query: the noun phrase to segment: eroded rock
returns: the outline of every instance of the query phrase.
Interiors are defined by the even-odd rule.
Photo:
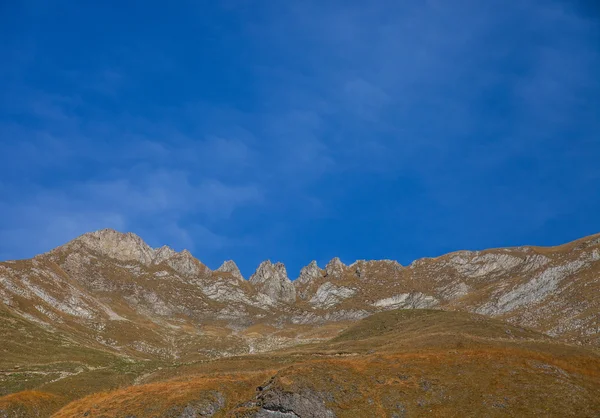
[[[346,267],[338,257],[335,257],[328,263],[325,269],[327,277],[337,278],[341,277]]]
[[[264,388],[259,388],[256,403],[259,409],[254,416],[256,418],[287,418],[291,417],[310,418],[335,418],[336,414],[330,409],[325,406],[326,395],[304,387],[297,392],[292,392],[286,391],[271,382]]]
[[[330,282],[326,282],[318,288],[317,292],[310,300],[310,302],[313,306],[326,309],[326,308],[330,308],[335,306],[345,299],[352,297],[356,293],[356,289],[341,286],[337,286]]]
[[[229,273],[235,278],[243,282],[244,278],[235,262],[233,260],[229,260],[224,262],[223,263],[216,271]]]
[[[285,266],[279,262],[274,264],[268,261],[261,263],[255,273],[250,277],[249,282],[253,284],[258,291],[266,295],[274,303],[284,302],[285,303],[293,303],[296,299],[296,291],[294,286],[288,277]]]
[[[323,276],[323,270],[318,267],[317,262],[314,260],[306,266],[301,269],[299,276],[294,283],[298,285],[301,284],[306,284],[318,278]]]
[[[402,308],[417,309],[423,309],[436,306],[439,302],[435,297],[418,292],[411,293],[406,293],[400,294],[387,298],[379,300],[373,303],[373,306],[388,309],[398,309]]]

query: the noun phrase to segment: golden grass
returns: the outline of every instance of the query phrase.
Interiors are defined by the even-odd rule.
[[[79,416],[98,417],[179,417],[187,407],[218,404],[215,417],[251,417],[258,407],[256,403],[257,387],[267,385],[287,393],[316,393],[338,417],[390,417],[393,412],[400,416],[525,416],[591,416],[600,410],[600,356],[592,351],[558,342],[535,332],[476,315],[457,312],[429,311],[392,311],[374,315],[352,326],[336,338],[325,343],[304,345],[276,352],[176,365],[140,369],[136,373],[150,372],[142,385],[130,386],[134,374],[117,382],[109,370],[100,370],[48,385],[44,390],[64,396],[38,392],[22,392],[0,398],[0,410],[17,411],[23,416],[47,417],[55,411],[54,418]],[[81,397],[57,410],[70,399],[68,394],[85,387]],[[103,373],[110,373],[110,379],[95,388],[91,379],[98,382]],[[127,386],[103,392],[106,382]],[[265,328],[257,327],[251,331],[264,332]],[[130,367],[123,364],[123,374]]]
[[[234,408],[237,399],[251,398],[254,394],[256,386],[266,379],[272,371],[263,371],[258,373],[230,374],[223,374],[219,376],[197,377],[193,379],[178,381],[169,381],[138,386],[134,386],[116,391],[93,394],[79,401],[69,404],[52,417],[59,418],[64,418],[82,415],[86,413],[90,416],[123,416],[132,415],[140,417],[151,416],[158,416],[175,411],[183,410],[186,406],[212,396],[217,392],[223,397],[224,401],[223,407],[227,409]]]
[[[508,325],[467,314],[424,311],[420,312],[393,312],[376,315],[356,325],[331,342],[268,354],[217,360],[171,371],[155,376],[158,382],[90,396],[70,404],[55,414],[56,418],[76,416],[87,412],[88,416],[121,417],[129,415],[167,417],[189,405],[207,401],[217,392],[226,400],[214,417],[250,417],[256,409],[256,388],[270,382],[269,387],[278,388],[285,393],[316,393],[338,417],[389,417],[395,410],[397,415],[446,417],[462,416],[589,416],[600,410],[600,357],[591,351],[550,341],[533,332],[520,330],[522,339],[511,340],[504,331]],[[415,324],[432,334],[425,345],[419,340],[411,347],[400,339],[411,340]],[[447,334],[436,334],[438,327],[447,328]],[[180,377],[166,380],[170,373]],[[455,346],[453,341],[461,341],[463,345]]]
[[[24,391],[0,397],[0,416],[4,416],[13,418],[24,417],[22,418],[41,416],[48,416],[59,408],[65,402],[62,398],[56,395],[39,391]]]

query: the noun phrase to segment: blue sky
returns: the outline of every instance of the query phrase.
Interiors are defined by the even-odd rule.
[[[107,227],[136,232],[153,246],[167,244],[178,250],[186,248],[213,269],[226,259],[235,259],[246,276],[265,258],[285,262],[292,277],[313,258],[323,265],[335,255],[349,264],[357,259],[392,258],[406,265],[414,259],[456,250],[528,244],[554,245],[600,231],[600,13],[594,2],[469,0],[361,1],[285,1],[76,2],[31,0],[0,3],[0,259],[33,257],[85,232]]]

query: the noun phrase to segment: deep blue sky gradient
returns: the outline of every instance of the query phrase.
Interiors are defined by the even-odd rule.
[[[451,1],[285,1],[78,2],[29,0],[0,4],[0,259],[25,258],[50,249],[84,232],[107,227],[136,232],[153,246],[168,244],[178,250],[186,248],[213,269],[227,258],[236,260],[247,277],[263,259],[285,262],[292,277],[313,258],[323,265],[335,255],[350,263],[357,259],[392,258],[406,265],[414,259],[457,250],[528,244],[555,245],[600,231],[600,11],[594,2],[535,0],[523,2],[461,0]]]

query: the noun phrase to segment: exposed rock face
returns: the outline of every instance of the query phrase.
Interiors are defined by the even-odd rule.
[[[209,269],[192,256],[188,250],[177,252],[167,246],[154,249],[149,246],[138,236],[132,233],[123,233],[110,229],[105,229],[82,235],[64,246],[64,250],[71,251],[76,250],[82,246],[94,252],[113,259],[124,262],[136,262],[146,266],[165,263],[177,272],[189,277],[193,277],[208,273]]]
[[[580,260],[576,260],[563,265],[549,268],[543,271],[540,275],[536,276],[531,280],[520,285],[499,297],[497,302],[491,302],[476,310],[480,313],[490,315],[497,315],[508,312],[529,304],[539,302],[548,296],[557,289],[561,281],[576,273],[587,264]]]
[[[153,260],[155,251],[149,246],[138,236],[132,233],[121,233],[111,229],[106,229],[84,234],[69,244],[75,247],[82,245],[87,247],[92,250],[104,255],[120,261],[136,261],[142,264],[147,265],[151,264]]]
[[[169,259],[173,257],[178,253],[171,248],[167,246],[163,246],[159,248],[154,250],[153,259],[153,263],[156,264],[160,264],[160,263]]]
[[[320,279],[324,277],[325,271],[318,267],[317,263],[313,260],[310,264],[302,268],[300,272],[299,277],[294,281],[294,285],[297,290],[297,296],[302,300],[308,299],[312,295],[314,290],[314,286]]]
[[[406,293],[393,296],[389,298],[381,299],[372,304],[375,306],[389,309],[422,309],[434,307],[439,303],[436,298],[419,292],[413,293]]]
[[[314,260],[306,266],[301,269],[299,276],[296,280],[294,284],[306,284],[310,282],[315,279],[319,278],[323,276],[323,270],[318,267],[317,262]]]
[[[181,418],[212,417],[225,406],[225,397],[219,392],[215,391],[211,391],[207,393],[202,393],[202,399],[197,401],[191,402],[185,407],[179,416]]]
[[[326,273],[327,276],[330,277],[334,278],[338,278],[342,275],[344,270],[346,267],[337,256],[328,263],[325,269]]]
[[[233,283],[229,280],[219,278],[208,280],[202,286],[202,290],[205,295],[212,300],[223,302],[234,302],[249,305],[253,304],[251,300],[244,290],[237,286],[237,280]],[[238,312],[243,312],[243,309]]]
[[[525,269],[531,271],[536,269],[544,265],[550,261],[547,257],[537,254],[524,256],[517,256],[513,254],[499,253],[486,253],[462,251],[453,256],[450,261],[457,272],[463,276],[475,279],[477,278],[490,279],[514,269]]]
[[[270,260],[261,263],[255,273],[250,277],[249,282],[253,284],[257,290],[267,296],[274,303],[282,302],[285,303],[293,303],[296,299],[296,291],[294,286],[288,277],[285,266],[281,263],[272,264]]]
[[[478,312],[532,328],[569,341],[600,344],[600,330],[597,317],[600,306],[600,238],[595,236],[553,248],[522,247],[471,252],[462,251],[435,258],[417,260],[406,269],[393,260],[360,260],[347,267],[336,257],[323,270],[314,262],[303,268],[297,280],[291,283],[283,264],[267,262],[261,264],[249,280],[244,280],[234,262],[226,262],[214,273],[187,251],[177,252],[168,247],[153,249],[133,234],[123,234],[109,229],[84,235],[50,252],[31,259],[0,263],[0,303],[11,312],[42,326],[71,333],[76,332],[80,338],[123,352],[134,351],[177,359],[185,344],[193,348],[197,337],[205,335],[202,326],[217,320],[220,331],[225,327],[236,334],[252,324],[263,323],[279,329],[295,324],[316,324],[359,319],[379,311],[398,308],[436,308]],[[208,356],[231,355],[285,346],[296,342],[295,338],[274,335],[264,339],[233,336],[228,340],[236,345],[235,350],[207,351]]]
[[[480,255],[477,253],[463,252],[452,257],[451,261],[459,274],[472,278],[476,278],[484,276],[491,278],[494,274],[504,272],[513,268],[524,262],[523,259],[511,255],[503,254],[488,254]]]
[[[202,274],[207,274],[211,271],[196,259],[192,255],[189,251],[183,250],[182,252],[176,253],[172,256],[166,260],[166,263],[177,272],[185,276],[190,277],[196,277]]]
[[[260,409],[252,416],[256,418],[295,418],[299,417],[308,418],[335,418],[336,414],[325,406],[324,400],[331,395],[322,394],[308,388],[303,388],[295,392],[289,392],[282,389],[274,382],[272,381],[263,388],[259,388],[259,393],[257,396],[256,404]]]
[[[317,292],[309,302],[314,306],[325,309],[335,306],[345,299],[349,298],[355,294],[357,290],[341,286],[337,286],[330,282],[326,282],[318,288]]]
[[[233,260],[229,260],[224,262],[223,263],[216,271],[229,273],[235,278],[243,282],[244,278],[235,262]]]
[[[320,314],[315,312],[305,312],[299,315],[292,316],[289,322],[296,324],[314,324],[330,322],[346,321],[351,320],[355,321],[366,317],[370,315],[369,311],[362,309],[342,309],[340,310],[336,310],[326,311]]]
[[[462,282],[453,282],[444,287],[440,288],[440,294],[441,298],[449,301],[457,299],[467,295],[471,289],[466,283]]]

